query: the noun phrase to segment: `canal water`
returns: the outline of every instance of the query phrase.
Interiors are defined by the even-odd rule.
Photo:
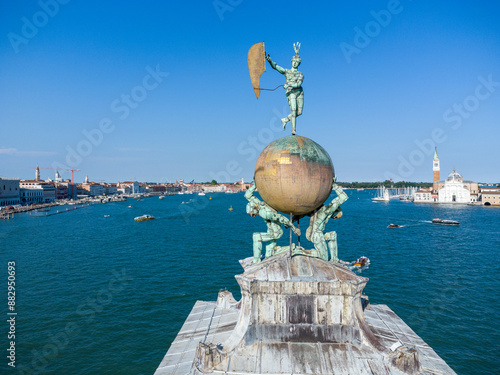
[[[266,230],[263,220],[246,216],[244,195],[240,194],[181,195],[96,205],[47,217],[32,217],[27,214],[16,215],[14,219],[0,221],[0,277],[4,280],[2,310],[4,320],[0,342],[3,353],[0,365],[1,374],[111,374],[130,375],[153,374],[197,299],[214,301],[220,289],[227,288],[239,299],[239,289],[233,275],[243,272],[237,260],[252,256],[252,232]],[[459,374],[499,374],[499,294],[500,208],[441,205],[418,205],[396,201],[387,203],[370,201],[375,191],[350,191],[349,200],[342,206],[344,215],[341,219],[328,222],[327,231],[337,230],[340,259],[351,261],[364,255],[372,261],[361,273],[370,279],[365,290],[372,303],[388,305]],[[15,370],[8,366],[7,351],[12,340],[8,339],[7,262],[15,262],[15,366]],[[458,220],[461,224],[457,227],[431,225],[432,218]],[[157,219],[143,222],[134,222],[134,217],[151,213]],[[285,231],[281,244],[287,244],[289,233]],[[399,224],[401,228],[387,229],[390,223]]]

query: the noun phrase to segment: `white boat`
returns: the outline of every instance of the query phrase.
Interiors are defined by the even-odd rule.
[[[159,196],[159,198],[160,200],[165,198],[165,196],[161,195],[163,196]]]
[[[390,198],[389,191],[384,187],[386,186],[380,186],[378,190],[377,191],[377,196],[371,199],[372,201],[376,201],[389,202]]]
[[[200,196],[204,196],[207,195],[203,192],[199,192],[198,195]]]

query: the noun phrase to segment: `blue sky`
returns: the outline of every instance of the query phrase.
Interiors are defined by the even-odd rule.
[[[484,182],[500,182],[500,3],[492,1],[386,1],[272,2],[243,0],[197,1],[149,1],[107,2],[66,0],[17,1],[9,0],[0,4],[0,176],[26,178],[34,176],[33,166],[81,169],[74,179],[81,182],[87,174],[92,181],[173,181],[177,179],[204,181],[251,180],[257,156],[270,141],[290,134],[281,130],[279,119],[290,113],[283,90],[262,93],[257,101],[250,83],[246,55],[252,44],[265,40],[266,50],[279,65],[290,68],[294,42],[300,41],[305,102],[303,115],[297,119],[298,134],[314,139],[330,153],[339,181],[380,181],[390,177],[397,181],[431,181],[434,146],[438,147],[443,177],[455,168],[467,179]],[[261,79],[261,87],[273,88],[284,83],[284,77],[269,67]],[[42,169],[42,178],[53,177],[54,171]]]

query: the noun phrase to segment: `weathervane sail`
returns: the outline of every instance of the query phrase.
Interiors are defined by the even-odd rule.
[[[265,51],[264,42],[254,44],[249,50],[248,55],[248,65],[251,81],[257,100],[260,95],[260,78],[263,73],[266,69],[265,60]]]

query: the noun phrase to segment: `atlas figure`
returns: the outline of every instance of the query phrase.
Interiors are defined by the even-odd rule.
[[[323,205],[311,215],[310,224],[306,232],[306,238],[313,243],[316,251],[316,256],[324,260],[328,260],[328,249],[330,252],[330,257],[332,262],[338,262],[337,235],[335,231],[324,234],[324,231],[327,223],[330,218],[337,219],[342,216],[342,211],[340,207],[348,198],[347,194],[335,183],[335,179],[334,177],[333,189],[337,195],[327,206]],[[328,248],[326,242],[326,241],[328,241]]]
[[[290,108],[291,114],[281,120],[284,129],[289,121],[291,122],[292,130],[292,135],[296,135],[296,118],[302,114],[304,101],[304,95],[302,87],[301,87],[304,77],[303,73],[299,72],[297,69],[301,63],[301,59],[299,55],[300,43],[297,42],[294,46],[295,54],[291,61],[292,65],[292,69],[285,69],[276,64],[271,58],[269,54],[265,57],[273,69],[284,75],[286,79],[286,83],[284,87],[286,91],[287,100]]]
[[[245,197],[249,202],[247,205],[246,210],[249,215],[253,217],[258,215],[263,218],[267,226],[267,232],[259,233],[253,233],[253,263],[258,263],[261,261],[262,245],[263,242],[267,242],[266,247],[265,257],[269,257],[273,255],[278,239],[284,234],[280,224],[282,224],[287,228],[291,227],[293,232],[300,237],[300,229],[296,228],[289,219],[280,214],[274,209],[264,202],[261,201],[253,195],[256,189],[255,183],[245,192]]]

